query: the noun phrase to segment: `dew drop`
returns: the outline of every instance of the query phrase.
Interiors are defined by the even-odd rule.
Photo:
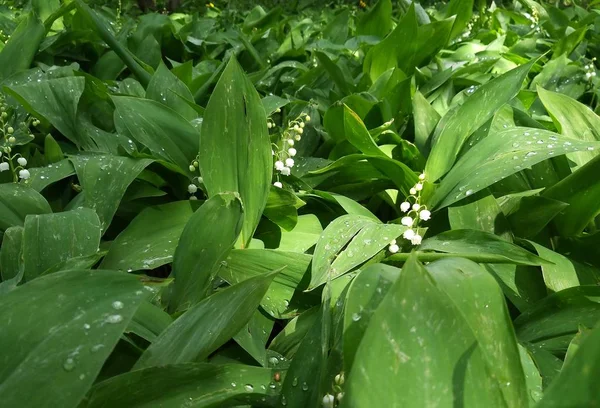
[[[285,406],[287,405],[287,401],[284,395],[282,395],[281,398],[281,405]]]
[[[88,324],[86,322],[83,326],[83,328],[86,330],[88,330],[92,327]]]
[[[355,312],[352,316],[352,320],[356,322],[360,320],[361,318],[360,314],[356,313]]]
[[[117,300],[112,303],[112,307],[117,310],[119,310],[123,308],[124,306],[123,302]]]
[[[74,359],[69,357],[69,358],[66,359],[63,364],[63,367],[65,371],[71,371],[75,368],[76,364]]]
[[[270,359],[269,357],[269,362],[273,365],[277,365],[279,362],[279,360],[275,357],[271,357]]]
[[[233,383],[232,381],[231,386],[235,388],[237,385],[234,381]]]
[[[470,189],[466,191],[465,194],[467,196],[471,196],[469,195],[473,194],[474,191]]]
[[[111,315],[106,318],[105,321],[107,323],[113,324],[121,322],[123,319],[121,315],[115,314],[117,315]]]
[[[594,147],[590,147],[592,146],[588,147],[587,148],[588,151],[593,151],[594,149]]]
[[[244,387],[245,391],[249,392],[253,392],[254,390],[253,386],[250,384],[246,384]]]
[[[276,388],[276,384],[273,382],[272,381],[269,385],[270,390],[271,389],[275,389]]]
[[[529,152],[524,156],[527,158],[532,157],[538,154],[536,153],[538,152],[532,151],[530,152]]]
[[[515,142],[515,143],[512,144],[512,146],[516,148],[520,146],[520,144]]]
[[[296,376],[293,380],[292,385],[294,387],[296,387],[298,384],[298,379]]]
[[[305,382],[303,382],[302,386],[302,390],[304,391],[308,391],[308,387],[309,388],[307,383]]]

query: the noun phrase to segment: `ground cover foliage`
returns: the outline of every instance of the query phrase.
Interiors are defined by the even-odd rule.
[[[461,0],[439,3],[381,0],[374,2],[299,2],[265,8],[246,4],[180,2],[174,10],[140,11],[135,1],[33,0],[0,4],[0,405],[8,407],[548,407],[585,407],[598,405],[600,365],[600,262],[598,220],[600,209],[600,127],[596,60],[600,22],[598,2],[492,2]]]

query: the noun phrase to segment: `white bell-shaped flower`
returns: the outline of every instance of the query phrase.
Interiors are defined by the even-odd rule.
[[[400,208],[402,212],[407,212],[410,208],[411,207],[409,202],[403,202],[402,204],[401,202]]]
[[[281,182],[277,181],[278,182],[274,182],[273,185],[278,188],[282,188],[283,186]]]
[[[30,178],[30,172],[28,170],[24,169],[19,171],[19,177],[24,180],[26,180]]]
[[[419,214],[420,219],[424,221],[426,221],[430,219],[431,217],[431,213],[430,211],[425,209],[426,210],[422,210]]]
[[[283,167],[280,171],[282,175],[287,176],[289,176],[291,172],[290,168],[288,167]]]
[[[405,226],[410,227],[412,226],[414,222],[413,218],[406,216],[401,219],[401,224]]]
[[[21,157],[20,156],[17,160],[18,164],[22,166],[26,166],[27,164],[27,160],[25,158]]]

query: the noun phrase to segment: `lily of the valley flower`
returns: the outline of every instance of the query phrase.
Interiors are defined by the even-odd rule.
[[[420,219],[424,221],[428,221],[429,220],[431,216],[431,212],[430,211],[425,209],[426,210],[422,210],[419,215]]]
[[[403,202],[402,204],[401,202],[400,208],[402,212],[407,212],[410,208],[411,206],[409,202]]]
[[[193,194],[197,192],[198,188],[195,184],[189,184],[187,189],[190,194]]]
[[[282,188],[283,186],[281,182],[277,181],[278,182],[274,182],[273,185],[278,188]]]
[[[414,222],[413,218],[406,216],[401,219],[401,224],[405,226],[410,227],[412,226]]]
[[[9,163],[5,162],[1,162],[3,163],[0,163],[0,172],[6,171],[10,169]]]
[[[294,160],[291,158],[287,158],[285,161],[285,165],[290,168],[294,166]]]
[[[26,166],[27,164],[27,160],[25,158],[21,157],[20,156],[17,160],[18,164],[22,166]]]
[[[390,243],[389,248],[388,246],[388,251],[393,254],[398,252],[400,248],[399,247],[396,242],[396,240],[392,240]]]
[[[19,171],[19,177],[24,180],[26,180],[30,178],[30,173],[27,169],[23,169]]]
[[[415,234],[411,239],[411,243],[414,245],[420,245],[422,241],[422,237],[418,234]]]
[[[289,176],[291,172],[290,168],[288,167],[282,167],[284,168],[280,169],[281,174],[285,176]]]

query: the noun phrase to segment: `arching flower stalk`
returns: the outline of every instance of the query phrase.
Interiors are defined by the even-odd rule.
[[[410,195],[400,205],[401,212],[406,214],[401,219],[401,224],[407,227],[406,231],[402,235],[403,238],[411,242],[412,245],[421,245],[422,237],[418,231],[420,222],[427,221],[431,218],[431,213],[427,208],[427,206],[421,203],[421,192],[423,189],[423,183],[425,179],[425,174],[423,173],[419,175],[419,180],[409,191]],[[391,254],[396,253],[400,250],[396,240],[391,240],[388,250]]]
[[[306,113],[302,113],[294,119],[288,122],[286,127],[283,131],[279,140],[272,144],[272,154],[274,158],[274,168],[276,181],[272,184],[276,187],[283,188],[283,184],[280,179],[280,176],[290,176],[292,167],[295,165],[294,157],[298,154],[294,144],[302,139],[302,135],[307,122],[311,120],[310,116]],[[269,119],[266,126],[270,129],[276,128],[276,124]],[[279,113],[281,110],[277,108],[276,112]]]

